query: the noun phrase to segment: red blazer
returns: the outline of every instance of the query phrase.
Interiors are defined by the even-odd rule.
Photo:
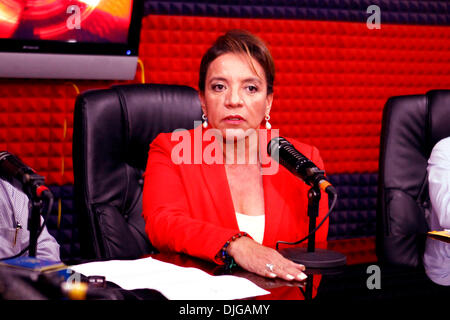
[[[195,141],[200,142],[203,132],[200,126],[193,130],[185,131],[185,138],[178,141],[171,141],[171,133],[162,133],[151,143],[146,171],[144,175],[143,206],[143,214],[146,224],[146,231],[152,244],[160,251],[168,251],[183,252],[203,259],[220,263],[215,257],[227,241],[239,231],[231,195],[229,188],[224,164],[208,164],[196,162],[176,164],[172,160],[172,148],[179,154],[181,142],[193,145]],[[294,242],[307,235],[309,220],[307,214],[307,193],[309,186],[280,165],[276,174],[263,176],[263,181],[265,208],[265,225],[263,245],[274,248],[278,240]],[[317,148],[289,139],[300,152],[310,159],[319,167],[323,169],[323,163]],[[323,191],[320,203],[318,224],[328,211],[328,197]],[[328,220],[316,234],[316,241],[325,243],[328,230]],[[203,151],[212,142],[204,141],[199,149]],[[191,153],[191,161],[195,156]]]

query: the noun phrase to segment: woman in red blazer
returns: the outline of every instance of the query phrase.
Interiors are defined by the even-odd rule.
[[[305,236],[308,230],[307,203],[307,185],[273,160],[267,162],[266,146],[269,139],[276,135],[276,130],[270,130],[270,113],[273,97],[274,66],[270,53],[262,41],[247,32],[231,31],[219,38],[203,57],[200,68],[199,90],[204,118],[203,125],[189,131],[160,134],[151,144],[145,178],[143,197],[143,215],[146,221],[146,231],[153,245],[160,250],[182,252],[221,264],[231,258],[244,269],[268,277],[278,277],[288,280],[305,280],[304,266],[291,262],[274,250],[277,241],[295,241]],[[322,169],[323,162],[316,147],[290,140],[298,150]],[[318,221],[327,214],[328,208],[326,193],[322,193]],[[326,222],[316,235],[317,242],[326,241],[328,226]]]

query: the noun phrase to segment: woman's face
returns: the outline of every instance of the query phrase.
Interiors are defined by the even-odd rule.
[[[205,83],[205,91],[200,94],[200,98],[203,112],[207,117],[209,126],[219,130],[224,137],[228,138],[231,136],[240,139],[248,135],[244,133],[249,129],[258,129],[266,114],[269,114],[273,98],[273,94],[267,94],[267,84],[264,71],[261,66],[255,59],[251,58],[255,71],[253,69],[245,55],[230,53],[226,53],[213,60],[207,71]]]

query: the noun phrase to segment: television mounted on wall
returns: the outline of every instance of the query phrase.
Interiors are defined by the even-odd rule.
[[[143,6],[143,0],[1,0],[0,5],[0,77],[7,78],[81,79],[110,80],[127,80],[134,79],[138,60],[138,52]]]

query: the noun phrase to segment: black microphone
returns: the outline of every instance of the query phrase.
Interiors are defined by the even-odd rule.
[[[267,150],[268,154],[278,161],[282,165],[288,169],[292,173],[303,180],[307,184],[311,186],[316,186],[328,193],[336,193],[335,189],[327,179],[323,170],[321,170],[309,159],[301,153],[288,141],[282,137],[275,137],[268,143]]]
[[[17,157],[6,151],[0,151],[0,178],[9,182],[15,187],[23,191],[30,200],[29,205],[28,227],[29,233],[29,245],[20,252],[11,258],[18,257],[28,250],[30,257],[36,257],[37,245],[37,241],[45,225],[53,205],[53,196],[51,192],[44,184],[44,177],[39,175],[31,168],[26,165]],[[40,222],[41,212],[44,207],[44,203],[47,203],[47,213],[42,226]]]
[[[6,151],[0,151],[0,178],[1,178],[9,182],[16,187],[22,190],[30,197],[53,197],[50,191],[44,184],[45,178],[37,174],[35,170],[26,165],[17,157]]]
[[[287,258],[295,262],[300,263],[309,268],[330,268],[339,267],[346,264],[346,256],[336,251],[320,249],[315,249],[315,233],[323,224],[329,216],[334,208],[337,198],[337,193],[335,189],[327,179],[324,171],[319,169],[315,164],[296,149],[292,144],[282,137],[275,137],[268,143],[267,150],[268,154],[286,168],[297,177],[301,178],[304,182],[312,187],[308,193],[308,204],[309,232],[307,236],[295,242],[277,241],[276,248],[278,250],[278,244],[297,245],[308,239],[308,248],[302,248],[297,247],[280,249],[280,253]],[[326,191],[333,199],[332,203],[328,212],[316,228],[316,219],[318,215],[320,195],[316,188]]]

